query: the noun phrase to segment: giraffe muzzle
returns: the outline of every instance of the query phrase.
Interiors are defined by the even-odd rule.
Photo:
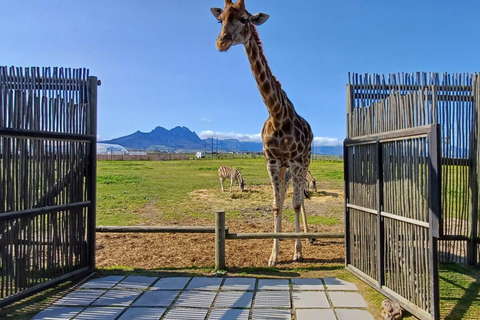
[[[224,51],[228,50],[231,46],[233,42],[232,40],[232,36],[228,34],[226,34],[222,37],[217,39],[216,45],[218,50],[220,51]]]

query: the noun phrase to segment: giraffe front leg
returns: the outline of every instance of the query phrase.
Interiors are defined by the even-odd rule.
[[[304,227],[306,232],[307,230],[306,217],[305,213],[303,199],[304,201],[304,185],[305,187],[303,168],[299,167],[291,167],[293,181],[294,187],[294,193],[292,203],[294,211],[295,219],[295,232],[300,232],[300,213],[304,221]],[[302,243],[300,238],[297,238],[295,241],[294,253],[293,258],[294,261],[303,261],[302,250]]]
[[[274,239],[273,242],[272,252],[270,257],[269,259],[268,266],[271,267],[275,266],[278,262],[279,250],[279,239]],[[281,218],[282,214],[281,210],[278,210],[278,208],[274,208],[274,232],[277,233],[282,231],[281,224]]]
[[[283,205],[285,193],[284,190],[284,180],[286,168],[281,168],[274,162],[269,164],[267,167],[270,177],[272,183],[274,199],[273,207],[274,215],[274,232],[277,233],[282,231],[282,225],[281,227],[282,217]],[[274,239],[272,251],[268,264],[269,267],[275,266],[278,262],[279,250],[279,239]]]
[[[303,261],[302,250],[302,243],[300,238],[296,238],[298,239],[295,239],[295,244],[294,251],[293,260],[299,262]],[[296,208],[295,211],[295,232],[300,232],[300,221],[299,217],[300,213],[300,208]]]

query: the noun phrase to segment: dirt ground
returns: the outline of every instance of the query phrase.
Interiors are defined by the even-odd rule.
[[[99,268],[125,267],[148,270],[170,268],[209,267],[214,266],[215,260],[214,252],[215,244],[215,234],[127,233],[97,233],[97,244],[96,263]],[[338,263],[344,263],[344,239],[318,239],[311,245],[306,238],[302,240],[304,262],[293,262],[294,239],[286,239],[280,241],[279,267],[294,268],[303,268],[325,264]],[[272,248],[273,240],[226,240],[226,265],[230,268],[266,267]],[[307,215],[328,216],[336,215],[340,222],[334,225],[310,225],[309,232],[343,233],[343,192],[339,190],[320,190],[316,193],[313,193],[311,199],[305,201]],[[273,218],[270,201],[265,206],[242,209],[241,218],[226,218],[226,224],[230,232],[273,232]],[[200,225],[213,226],[214,220],[186,218],[179,222],[165,221],[160,220],[161,215],[153,205],[149,205],[138,213],[147,218],[148,224],[165,225],[177,225],[191,226]],[[195,200],[199,193],[203,195],[199,201],[211,202],[213,207],[219,197],[215,190],[211,195],[203,189],[192,193]],[[294,232],[294,224],[284,217],[282,227],[284,232]],[[267,188],[258,185],[259,192],[272,192]],[[227,195],[228,201],[234,201],[238,195],[233,194],[231,198]],[[286,200],[286,209],[291,208],[290,199]]]

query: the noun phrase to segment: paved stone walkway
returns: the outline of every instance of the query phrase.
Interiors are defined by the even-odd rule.
[[[335,278],[321,278],[263,279],[240,277],[170,277],[162,278],[143,276],[110,276],[90,280],[74,291],[54,302],[51,306],[37,314],[33,319],[51,320],[56,319],[109,320],[143,319],[148,320],[158,319],[171,320],[218,320],[243,319],[288,320],[292,319],[303,320],[374,320],[373,316],[366,310],[367,305],[354,284]]]

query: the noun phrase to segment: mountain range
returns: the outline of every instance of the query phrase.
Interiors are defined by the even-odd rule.
[[[196,133],[185,127],[178,126],[170,130],[159,126],[148,133],[137,131],[129,135],[105,141],[99,141],[99,143],[118,144],[130,150],[139,150],[181,153],[203,151],[207,153],[214,152],[226,153],[229,152],[262,152],[262,143],[252,142],[243,142],[236,139],[229,139],[221,140],[214,137],[205,139],[200,139]],[[312,152],[316,154],[342,155],[343,150],[343,146],[316,146]]]

